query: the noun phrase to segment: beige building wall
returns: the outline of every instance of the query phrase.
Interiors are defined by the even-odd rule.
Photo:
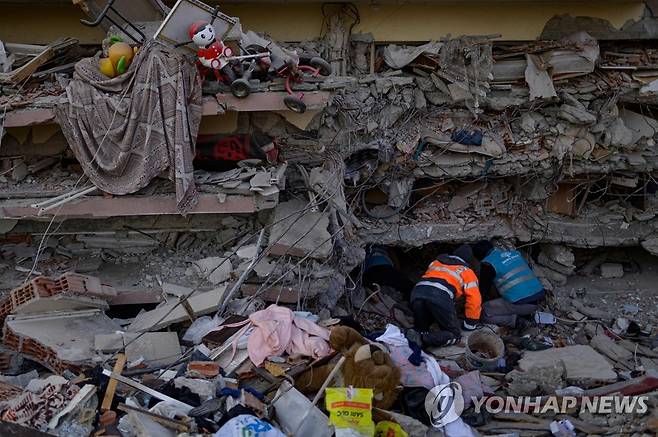
[[[549,2],[524,1],[520,2],[465,2],[450,4],[357,4],[361,23],[354,28],[353,32],[371,32],[377,41],[425,41],[446,36],[500,34],[504,40],[533,40],[539,36],[546,22],[555,15],[590,16],[608,20],[618,29],[628,20],[641,18],[644,8],[644,2]],[[254,4],[226,5],[225,12],[240,17],[243,27],[269,33],[275,40],[296,41],[317,37],[322,26],[321,4],[258,5]]]
[[[361,23],[355,27],[354,32],[371,32],[377,41],[425,41],[449,35],[456,36],[463,35],[502,34],[502,40],[533,40],[540,34],[546,22],[555,15],[589,16],[609,20],[617,29],[630,19],[640,19],[644,10],[644,3],[639,1],[612,2],[600,1],[543,2],[531,1],[510,2],[462,2],[435,4],[358,4]],[[98,43],[103,37],[101,30],[83,26],[77,21],[85,16],[77,6],[65,4],[39,4],[32,5],[0,3],[0,41],[43,44],[62,36],[77,37],[82,43]],[[222,9],[224,13],[240,17],[244,28],[269,33],[275,40],[298,41],[319,37],[322,25],[321,3],[285,3],[271,2],[259,4],[254,3],[226,4]]]

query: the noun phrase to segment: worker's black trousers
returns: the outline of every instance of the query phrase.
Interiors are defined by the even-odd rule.
[[[421,335],[423,346],[443,346],[450,342],[461,338],[461,334],[460,323],[455,308],[453,300],[446,292],[437,289],[433,287],[427,287],[433,289],[432,299],[418,298],[412,301],[411,306],[414,317],[414,327]],[[430,331],[430,326],[435,323],[439,326],[440,330],[436,331]]]

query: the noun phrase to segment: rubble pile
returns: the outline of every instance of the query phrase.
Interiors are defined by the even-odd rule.
[[[279,42],[241,27],[240,20],[198,1],[180,0],[171,9],[152,4],[154,22],[134,24],[129,10],[93,50],[67,38],[45,46],[0,42],[0,326],[0,435],[141,436],[516,436],[653,435],[658,428],[658,262],[656,182],[658,121],[652,110],[658,102],[658,53],[650,41],[598,39],[583,30],[553,39],[505,41],[498,35],[452,36],[413,45],[381,43],[370,34],[353,32],[360,19],[356,5],[323,5],[322,37],[298,43]],[[107,11],[83,8],[104,23]]]

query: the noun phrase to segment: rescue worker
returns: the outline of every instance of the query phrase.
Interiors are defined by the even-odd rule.
[[[538,303],[543,300],[545,294],[544,287],[519,251],[494,248],[491,242],[486,240],[476,243],[472,248],[474,258],[480,263],[479,280],[481,293],[486,298],[483,307],[483,321],[503,326],[516,327],[523,327],[527,323],[519,316],[528,316],[534,313],[538,308]]]
[[[402,293],[407,300],[414,283],[401,273],[397,267],[394,254],[388,248],[378,245],[372,245],[366,256],[363,269],[363,285],[372,288],[374,284],[391,287]]]
[[[461,338],[461,328],[455,306],[455,300],[465,297],[465,319],[462,326],[468,330],[476,329],[481,313],[481,298],[476,274],[463,259],[455,255],[442,254],[430,264],[421,281],[416,284],[411,293],[411,307],[414,317],[414,329],[410,329],[407,333],[408,339],[422,346],[440,346],[456,344]],[[432,323],[438,323],[439,331],[429,332]]]

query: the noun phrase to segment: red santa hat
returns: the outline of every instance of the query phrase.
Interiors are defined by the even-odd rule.
[[[206,21],[198,21],[194,23],[189,27],[188,31],[190,39],[193,39],[194,35],[205,28],[205,27],[210,24]]]

